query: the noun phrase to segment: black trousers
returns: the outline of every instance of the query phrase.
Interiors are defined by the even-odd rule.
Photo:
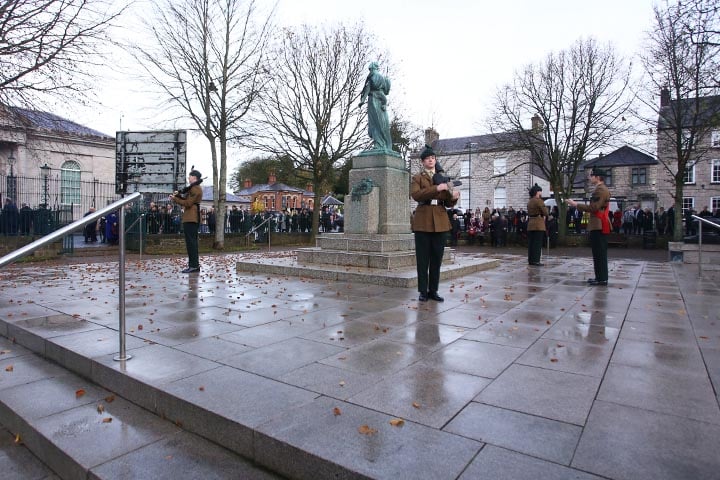
[[[542,246],[545,232],[541,230],[537,231],[528,231],[528,263],[531,264],[536,263],[540,263]]]
[[[438,292],[439,285],[440,271],[446,240],[447,232],[414,232],[415,241],[416,259],[418,279],[418,291],[424,294],[429,292],[434,293]]]
[[[198,227],[198,223],[191,222],[183,223],[184,234],[188,258],[188,267],[193,268],[199,268],[199,250]]]
[[[601,230],[593,230],[589,232],[589,239],[593,257],[595,277],[596,281],[608,281],[608,263],[607,254],[608,242],[607,235],[603,234]]]

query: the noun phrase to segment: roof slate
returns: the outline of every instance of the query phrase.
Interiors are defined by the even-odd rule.
[[[629,146],[623,146],[607,155],[601,156],[593,160],[586,162],[583,166],[584,170],[594,166],[601,167],[628,166],[641,165],[654,165],[658,163],[657,159],[649,155],[639,151]]]
[[[490,134],[461,137],[442,139],[435,141],[432,146],[437,154],[456,154],[468,152],[469,145],[474,144],[471,149],[475,151],[504,149],[502,150],[520,149],[521,142],[517,141],[517,134],[513,133],[502,133],[498,134]]]
[[[115,136],[108,135],[59,116],[51,113],[32,110],[16,107],[9,107],[7,108],[20,118],[23,123],[30,127],[38,129],[75,135],[96,137],[106,139],[111,139]]]
[[[720,95],[712,96],[700,97],[698,108],[694,106],[695,99],[690,99],[672,100],[668,106],[662,107],[659,112],[658,123],[658,129],[662,129],[673,128],[676,122],[674,118],[676,112],[681,116],[682,126],[686,128],[693,126],[720,126]],[[699,112],[697,121],[693,118],[696,111]]]
[[[214,200],[214,186],[202,186],[203,198],[204,201],[210,201]],[[247,203],[245,200],[229,192],[226,192],[226,201],[229,202]]]
[[[276,183],[272,184],[260,184],[251,186],[250,188],[244,189],[234,192],[237,196],[251,195],[260,191],[265,192],[294,192],[301,193],[306,196],[313,196],[313,193],[305,190],[287,185],[283,183]]]

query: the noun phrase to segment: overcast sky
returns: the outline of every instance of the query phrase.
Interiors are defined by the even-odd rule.
[[[620,53],[630,58],[637,53],[651,23],[653,2],[648,0],[480,0],[368,0],[358,1],[336,0],[279,0],[275,21],[278,25],[353,23],[362,20],[368,30],[376,35],[380,49],[388,52],[395,64],[389,101],[391,110],[396,105],[405,118],[422,127],[434,126],[442,138],[488,133],[484,123],[497,88],[510,81],[514,72],[527,64],[541,62],[550,52],[566,49],[579,38],[592,36],[604,43],[611,42]],[[112,135],[121,125],[124,130],[160,129],[152,112],[158,100],[143,96],[134,82],[117,80],[99,83],[103,107],[75,111],[73,118],[88,126]],[[188,164],[195,164],[205,176],[212,173],[205,141],[198,139],[190,144]],[[236,166],[237,159],[230,161],[230,170]]]

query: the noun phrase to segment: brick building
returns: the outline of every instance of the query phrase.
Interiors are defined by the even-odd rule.
[[[251,180],[247,179],[244,182],[243,189],[233,193],[250,204],[254,204],[259,201],[266,211],[278,211],[288,209],[297,209],[304,208],[313,209],[315,198],[312,185],[308,185],[306,190],[301,189],[276,182],[275,172],[270,172],[267,184],[252,185]]]

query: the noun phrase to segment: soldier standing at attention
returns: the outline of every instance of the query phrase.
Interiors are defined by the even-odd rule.
[[[611,197],[609,191],[604,182],[606,172],[594,167],[589,176],[589,182],[596,187],[591,196],[589,205],[579,204],[570,198],[566,200],[569,205],[575,207],[584,212],[590,212],[590,218],[588,226],[590,244],[593,256],[595,278],[587,280],[590,285],[599,285],[603,286],[608,284],[608,262],[607,258],[608,236],[610,232],[610,224],[608,214],[609,202]]]
[[[528,263],[532,266],[545,266],[540,262],[543,239],[546,229],[545,220],[548,214],[547,208],[541,198],[542,188],[536,184],[528,190],[530,198],[527,207],[528,217],[529,217],[527,229],[528,233]]]
[[[454,207],[459,197],[459,191],[455,190],[451,193],[449,183],[433,184],[433,177],[435,173],[436,157],[434,152],[430,146],[426,145],[420,156],[423,167],[422,171],[412,177],[411,188],[411,196],[419,204],[412,219],[412,231],[414,232],[418,280],[419,302],[425,302],[430,299],[440,302],[445,301],[438,293],[440,271],[447,233],[452,227],[445,207]]]

